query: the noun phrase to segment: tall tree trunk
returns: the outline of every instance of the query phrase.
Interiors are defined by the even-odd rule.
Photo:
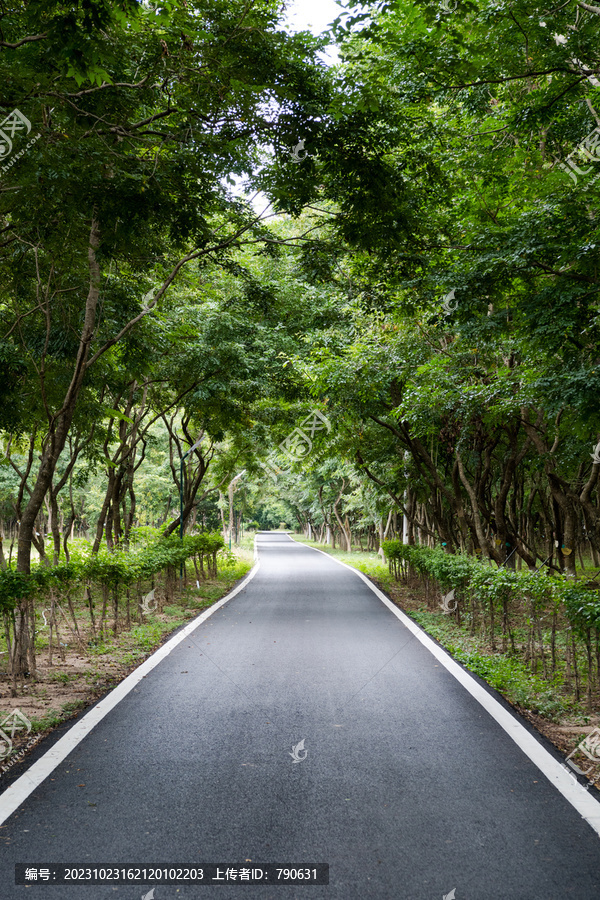
[[[91,225],[88,255],[89,289],[85,307],[84,320],[80,341],[72,377],[61,407],[50,419],[48,431],[42,447],[41,459],[37,477],[21,517],[18,543],[17,570],[26,574],[30,573],[31,551],[35,522],[51,484],[58,460],[67,439],[86,371],[86,366],[96,321],[96,313],[100,287],[100,268],[96,258],[96,252],[100,244],[99,226],[94,215]],[[21,603],[15,612],[15,651],[13,655],[17,668],[12,674],[19,675],[27,669],[25,661],[32,650],[29,645],[29,632],[27,626],[27,606]],[[44,390],[44,376],[42,371],[42,390]]]

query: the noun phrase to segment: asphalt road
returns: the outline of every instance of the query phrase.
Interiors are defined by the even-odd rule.
[[[358,576],[326,557],[278,533],[259,538],[261,568],[245,588],[200,624],[109,712],[0,828],[0,898],[71,898],[75,900],[140,900],[150,886],[14,886],[14,864],[69,863],[83,867],[104,864],[220,863],[250,867],[267,863],[330,864],[328,886],[158,885],[153,900],[184,898],[331,898],[337,900],[440,900],[448,894],[456,900],[596,900],[600,895],[600,837],[485,709]]]

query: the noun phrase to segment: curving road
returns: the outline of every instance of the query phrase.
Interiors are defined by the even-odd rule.
[[[14,886],[14,863],[124,864],[215,863],[252,867],[267,863],[329,864],[329,885],[275,886],[231,884],[155,887],[154,900],[185,898],[330,898],[334,900],[441,900],[446,894],[458,900],[596,900],[600,895],[600,805],[560,768],[558,754],[514,715],[502,700],[469,675],[350,569],[278,532],[258,537],[260,568],[237,594],[197,621],[77,724],[36,748],[33,767],[0,796],[0,898],[99,900],[145,897],[150,885]]]

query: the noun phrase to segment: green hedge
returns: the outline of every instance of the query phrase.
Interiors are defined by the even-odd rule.
[[[96,584],[112,590],[153,579],[157,574],[175,571],[190,559],[200,566],[201,577],[206,577],[205,565],[209,575],[216,575],[216,555],[225,546],[221,533],[202,533],[184,536],[183,541],[176,535],[160,538],[138,550],[104,549],[94,555],[89,549],[72,549],[70,562],[52,566],[41,563],[33,566],[29,575],[18,573],[12,568],[0,571],[0,611],[13,610],[20,602],[33,595],[46,593],[52,587],[59,593],[66,593],[80,585]]]
[[[406,545],[397,540],[383,542],[382,546],[390,568],[397,580],[412,574],[435,581],[443,592],[454,590],[457,602],[472,601],[493,612],[500,611],[506,616],[508,609],[524,602],[534,618],[545,611],[561,608],[573,629],[584,636],[592,628],[600,631],[600,596],[597,590],[591,589],[567,576],[538,573],[501,568],[494,569],[484,564],[474,557],[448,553],[440,549]]]

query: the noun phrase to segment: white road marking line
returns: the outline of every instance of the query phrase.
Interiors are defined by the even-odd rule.
[[[435,643],[422,629],[379,590],[364,574],[321,550],[313,547],[308,548],[324,555],[362,579],[375,594],[412,633],[444,666],[503,729],[525,754],[600,836],[600,803],[577,781],[572,778],[559,761],[507,710],[442,648]]]
[[[259,570],[260,563],[258,561],[242,583],[210,608],[202,613],[168,641],[126,678],[92,709],[70,728],[66,734],[61,738],[21,776],[0,795],[0,825],[4,822],[26,799],[58,766],[69,754],[93,729],[140,681],[182,642],[204,621],[217,610],[243,590]]]

